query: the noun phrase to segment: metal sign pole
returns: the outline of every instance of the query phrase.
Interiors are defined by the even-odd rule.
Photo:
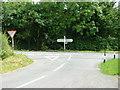
[[[66,49],[65,44],[65,39],[66,39],[64,35],[64,51]]]
[[[12,38],[12,50],[14,53],[14,38]]]

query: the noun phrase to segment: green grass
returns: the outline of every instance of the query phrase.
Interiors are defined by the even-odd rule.
[[[2,67],[0,67],[1,70],[0,73],[5,73],[10,72],[15,70],[26,66],[34,62],[32,61],[34,60],[29,59],[27,56],[19,54],[14,54],[14,55],[2,60],[1,62],[0,60],[0,64],[2,64]]]
[[[120,75],[120,70],[117,68],[120,68],[120,65],[117,64],[120,63],[120,59],[111,59],[109,60],[108,60],[104,63],[99,64],[100,70],[103,74],[112,75]]]

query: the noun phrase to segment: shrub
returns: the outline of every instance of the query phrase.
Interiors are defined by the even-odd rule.
[[[1,41],[2,43],[2,49],[0,51],[1,58],[4,59],[12,55],[13,55],[12,49],[11,48],[8,43],[8,39],[5,34],[0,34],[2,37]]]
[[[48,46],[44,46],[40,49],[44,50],[48,50]]]

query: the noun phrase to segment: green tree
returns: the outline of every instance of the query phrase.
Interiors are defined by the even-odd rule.
[[[17,34],[15,38],[17,44],[17,48],[20,49],[27,49],[31,50],[33,49],[37,50],[48,49],[59,49],[63,47],[63,43],[58,43],[55,41],[59,38],[63,38],[63,36],[67,36],[67,38],[71,38],[75,40],[74,41],[73,43],[67,45],[68,50],[69,49],[78,50],[102,50],[106,48],[106,49],[113,50],[113,49],[117,50],[117,33],[119,29],[117,20],[119,17],[118,13],[118,9],[114,7],[115,3],[113,2],[46,2],[42,2],[35,4],[32,2],[15,2],[17,3],[11,2],[7,2],[3,3],[3,31],[6,32],[7,30],[11,30],[15,29],[17,30]]]

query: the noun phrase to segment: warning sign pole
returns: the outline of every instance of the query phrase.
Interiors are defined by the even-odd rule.
[[[14,38],[12,38],[12,52],[14,52]]]
[[[16,30],[11,30],[13,31],[7,31],[12,40],[12,52],[14,52],[14,36],[16,32]]]

